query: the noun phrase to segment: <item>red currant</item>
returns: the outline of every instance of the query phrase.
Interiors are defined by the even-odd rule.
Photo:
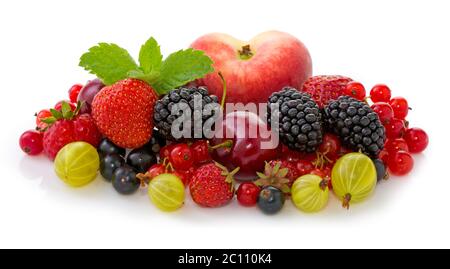
[[[252,182],[244,182],[246,183],[241,183],[237,191],[237,199],[240,204],[244,206],[252,206],[256,205],[258,197],[260,192],[260,188]]]
[[[406,141],[402,138],[398,138],[394,139],[388,139],[385,144],[385,149],[390,153],[394,153],[398,151],[404,151],[409,152],[409,149]]]
[[[377,84],[371,89],[370,94],[371,99],[374,103],[379,102],[389,102],[389,101],[391,97],[391,91],[388,86],[387,86],[384,84]]]
[[[419,153],[425,150],[429,142],[428,136],[426,132],[423,129],[419,128],[411,128],[406,130],[405,135],[405,139],[411,153]]]
[[[395,97],[391,99],[389,103],[393,109],[395,118],[400,119],[405,119],[408,114],[409,109],[407,100],[405,98],[401,97]]]
[[[195,142],[190,146],[193,156],[195,165],[196,164],[200,164],[205,163],[211,160],[211,156],[209,152],[209,146],[207,140],[199,140]]]
[[[159,153],[161,161],[163,161],[165,159],[169,159],[170,152],[171,152],[175,144],[170,144],[165,146],[160,149],[160,153]]]
[[[184,185],[187,186],[189,185],[190,181],[194,171],[194,170],[193,166],[192,168],[186,171],[174,171],[173,174],[181,179]]]
[[[166,167],[162,164],[153,164],[148,170],[146,174],[150,179],[150,180],[155,177],[161,174],[166,173]]]
[[[72,103],[77,103],[77,101],[79,93],[83,87],[83,85],[79,84],[74,84],[69,90],[69,98]]]
[[[353,82],[349,82],[346,86],[346,88],[344,91],[344,95],[347,95],[352,97],[358,100],[359,100],[363,101],[366,96],[366,92],[364,86],[360,83],[355,81],[351,81]]]
[[[308,174],[314,169],[314,167],[313,163],[309,160],[299,160],[298,162],[297,160],[296,166],[300,176]]]
[[[31,155],[36,155],[40,154],[43,150],[43,137],[41,133],[34,130],[30,130],[25,132],[21,135],[19,140],[19,144],[21,148],[26,154]]]
[[[387,150],[388,149],[384,149],[381,151],[380,152],[378,156],[378,158],[382,160],[385,165],[388,163],[389,153]]]
[[[42,119],[44,119],[52,116],[51,111],[47,109],[44,109],[40,111],[36,114],[36,125],[38,130],[44,130],[47,126],[47,124],[43,122],[42,123]]]
[[[371,107],[378,115],[383,125],[387,124],[391,121],[394,116],[394,112],[392,108],[388,103],[384,102],[376,102],[378,103],[374,103]]]
[[[55,104],[54,109],[60,111],[61,111],[62,107],[62,103],[65,102],[69,104],[71,108],[72,111],[75,111],[76,109],[76,105],[67,100],[62,100]]]
[[[323,136],[323,140],[322,144],[319,147],[319,152],[320,152],[326,155],[337,155],[338,153],[341,149],[341,143],[338,137],[337,136],[332,134],[327,133]]]
[[[187,144],[176,144],[172,149],[169,156],[169,160],[175,170],[187,171],[188,170],[193,167],[194,163],[194,160],[193,155],[191,150]]]
[[[404,121],[399,119],[393,118],[388,124],[384,125],[386,133],[387,138],[393,139],[402,137],[404,134],[406,130],[405,124]]]
[[[326,173],[325,171],[318,168],[315,168],[309,172],[310,174],[320,176],[318,177],[324,178],[326,177]]]
[[[387,164],[390,172],[390,173],[394,175],[400,176],[408,174],[412,169],[414,165],[414,160],[411,154],[407,152],[403,151],[399,151],[389,155],[388,162]]]

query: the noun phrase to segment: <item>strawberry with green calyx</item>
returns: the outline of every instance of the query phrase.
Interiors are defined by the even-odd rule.
[[[287,177],[289,170],[288,168],[281,168],[282,162],[276,162],[274,166],[267,162],[265,163],[264,173],[260,172],[256,172],[259,178],[254,183],[258,186],[262,187],[271,186],[275,187],[279,189],[284,193],[290,193],[290,189],[289,184],[290,180]]]
[[[193,175],[189,186],[191,195],[193,199],[198,205],[206,207],[219,207],[225,205],[233,198],[235,189],[234,176],[239,170],[239,167],[230,172],[222,165],[216,162],[205,164],[196,169]]]
[[[89,114],[79,114],[79,111],[82,104],[79,102],[75,111],[72,111],[70,105],[64,101],[61,105],[61,111],[50,109],[52,116],[40,120],[47,124],[43,139],[43,148],[46,155],[53,160],[60,149],[70,143],[78,141],[83,141],[88,143],[95,147],[97,147],[101,140],[102,136],[92,118]]]
[[[145,145],[151,138],[154,123],[153,118],[154,106],[158,98],[158,94],[165,94],[170,90],[202,77],[207,74],[214,71],[211,59],[201,51],[190,49],[178,51],[168,56],[164,61],[158,44],[154,38],[150,38],[141,48],[139,56],[139,66],[126,50],[114,44],[101,43],[89,49],[87,53],[83,54],[80,59],[80,66],[97,76],[106,86],[94,98],[92,105],[92,115],[100,131],[116,145],[126,148],[135,148]]]

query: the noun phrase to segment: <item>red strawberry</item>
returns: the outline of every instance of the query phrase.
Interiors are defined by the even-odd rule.
[[[154,90],[146,83],[140,80],[134,79],[125,79],[114,84],[103,88],[95,97],[92,103],[92,115],[101,133],[117,145],[124,148],[137,148],[147,143],[151,138],[153,127],[153,113],[154,105],[158,97]]]
[[[347,84],[353,80],[349,78],[342,76],[327,76],[323,75],[321,76],[317,76],[311,77],[303,84],[302,91],[310,94],[312,98],[316,101],[319,107],[322,108],[327,105],[330,100],[334,100],[343,95]]]
[[[61,148],[70,143],[77,141],[83,141],[89,143],[95,147],[97,147],[102,137],[93,120],[89,114],[82,114],[78,116],[73,114],[69,114],[58,120],[51,117],[47,118],[47,120],[51,125],[44,133],[43,142],[43,148],[46,155],[53,160]]]
[[[201,166],[194,172],[189,186],[191,195],[194,201],[198,204],[205,207],[219,207],[228,203],[232,198],[234,194],[234,180],[233,176],[238,172],[239,168],[237,168],[231,172],[230,172],[223,166],[217,163],[209,163]]]
[[[286,178],[290,181],[287,183],[290,188],[294,182],[297,178],[301,176],[301,175],[295,163],[287,160],[272,160],[267,163],[273,168],[279,163],[280,165],[279,169],[287,168],[288,170],[288,172],[285,177]]]

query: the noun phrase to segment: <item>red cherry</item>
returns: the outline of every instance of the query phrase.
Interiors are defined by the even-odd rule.
[[[394,116],[394,112],[392,108],[389,103],[383,102],[376,102],[378,103],[374,103],[371,107],[378,115],[383,125],[386,124],[387,124],[391,121]]]
[[[403,151],[399,151],[389,155],[387,166],[391,174],[399,176],[402,176],[408,174],[412,169],[414,165],[414,160],[411,154],[407,152]]]
[[[405,98],[401,97],[395,97],[391,99],[389,103],[393,109],[395,118],[404,120],[408,114],[409,109],[407,100]]]
[[[240,204],[244,206],[252,206],[256,205],[258,197],[260,192],[260,188],[252,182],[245,182],[240,184],[237,191],[237,199]]]
[[[271,139],[272,135],[266,124],[257,114],[246,111],[234,111],[226,115],[222,124],[222,128],[217,129],[216,137],[211,141],[211,145],[218,145],[230,140],[231,147],[219,148],[213,152],[213,158],[227,167],[231,171],[240,166],[240,170],[235,175],[235,179],[240,180],[252,180],[256,178],[256,171],[263,171],[266,160],[273,160],[278,158],[280,152],[280,148],[275,140]],[[226,137],[227,134],[232,134],[232,137],[220,138],[218,137]]]
[[[36,114],[36,125],[38,130],[44,130],[47,126],[47,124],[43,122],[42,123],[42,119],[44,119],[52,116],[51,111],[47,109],[44,109],[40,111]]]
[[[371,89],[370,94],[371,99],[374,103],[379,102],[389,102],[389,101],[391,97],[391,91],[388,86],[387,86],[384,84],[377,84]]]
[[[406,130],[405,124],[404,121],[399,119],[393,118],[388,124],[384,125],[386,133],[386,137],[392,139],[399,138],[403,136]]]
[[[322,153],[328,155],[337,155],[338,153],[341,149],[341,144],[340,140],[337,136],[332,134],[326,133],[323,137],[323,141],[321,145],[319,146],[318,151]]]
[[[423,129],[419,128],[411,128],[407,130],[406,130],[404,138],[405,138],[406,142],[408,145],[409,151],[412,153],[419,153],[425,150],[429,142],[428,136],[426,132]]]
[[[161,174],[166,173],[166,167],[162,164],[153,164],[148,170],[146,175],[150,178],[150,180],[155,177]]]
[[[83,85],[79,84],[74,84],[69,90],[69,98],[72,103],[77,103],[77,100],[79,93],[83,87]]]
[[[352,81],[346,85],[346,87],[344,91],[344,95],[347,95],[352,97],[358,100],[359,100],[363,101],[366,96],[366,92],[364,86],[360,82]]]
[[[312,162],[308,160],[300,160],[296,162],[296,166],[300,176],[308,174],[314,169],[314,166]]]
[[[161,161],[163,161],[165,159],[169,159],[169,157],[170,153],[175,145],[176,144],[170,144],[165,146],[160,149],[160,153],[159,153]]]
[[[393,152],[392,153],[399,151],[404,151],[409,152],[409,150],[407,142],[402,138],[397,138],[395,139],[388,139],[385,144],[385,148],[389,153]]]
[[[21,148],[26,154],[31,155],[36,155],[40,154],[43,150],[43,137],[41,133],[34,130],[30,130],[25,132],[21,135],[19,140],[19,144]]]
[[[76,105],[67,100],[62,100],[55,104],[54,109],[60,111],[61,111],[62,107],[62,102],[65,102],[69,104],[71,108],[72,111],[75,111],[76,109]]]
[[[192,152],[187,144],[176,144],[172,149],[169,156],[169,160],[175,170],[179,170],[186,171],[193,167],[194,163],[194,160]]]
[[[209,146],[207,140],[198,140],[193,143],[190,147],[193,155],[194,163],[196,164],[200,164],[205,163],[211,160],[211,156],[209,152]]]

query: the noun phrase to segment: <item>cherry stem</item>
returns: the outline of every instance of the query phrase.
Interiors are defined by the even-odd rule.
[[[347,193],[348,194],[344,195],[343,199],[343,203],[342,206],[348,210],[350,205],[351,198],[351,194]]]
[[[212,146],[210,146],[210,150],[215,150],[221,148],[231,148],[233,145],[233,141],[231,140],[227,140],[219,144]]]
[[[227,85],[222,73],[219,70],[218,74],[222,82],[223,89],[223,93],[221,103],[221,107],[223,111],[224,109],[226,99],[227,91]]]

